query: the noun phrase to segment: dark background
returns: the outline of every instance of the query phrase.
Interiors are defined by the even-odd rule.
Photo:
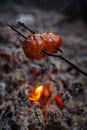
[[[5,4],[7,5],[12,4],[14,7],[14,3],[15,5],[16,3],[20,5],[24,5],[30,7],[36,7],[47,10],[56,10],[62,12],[66,17],[68,21],[71,21],[81,19],[85,21],[86,23],[87,21],[87,0],[0,0],[0,4],[5,5]]]

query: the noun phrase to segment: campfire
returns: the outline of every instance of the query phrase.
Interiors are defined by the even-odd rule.
[[[52,97],[51,101],[52,99],[52,102],[56,102],[57,104],[58,105],[62,107],[66,106],[65,105],[65,103],[62,99],[61,95],[57,95],[57,91],[56,94],[54,90],[53,93],[49,84],[40,84],[42,85],[38,85],[35,87],[34,88],[31,93],[29,97],[28,96],[28,100],[32,101],[35,102],[33,101],[38,101],[39,102],[41,106],[45,106],[49,99]],[[55,96],[52,96],[53,95]]]
[[[28,96],[28,100],[32,101],[35,102],[33,101],[38,101],[42,107],[43,106],[47,104],[45,103],[47,103],[49,98],[50,98],[52,93],[51,90],[50,86],[47,84],[40,84],[42,85],[38,85],[35,87],[34,88],[31,93],[29,97]]]

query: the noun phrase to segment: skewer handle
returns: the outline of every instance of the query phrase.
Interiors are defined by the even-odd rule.
[[[45,50],[43,50],[43,53],[47,54],[49,56],[58,57],[69,64],[70,65],[79,71],[84,75],[87,76],[87,73],[85,72],[77,66],[76,65],[72,63],[61,55],[56,55],[52,54]]]

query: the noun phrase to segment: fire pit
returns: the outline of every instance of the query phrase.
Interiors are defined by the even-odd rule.
[[[80,124],[80,120],[78,119],[78,115],[84,115],[84,111],[83,104],[75,104],[71,94],[76,94],[76,92],[79,93],[79,91],[76,91],[74,87],[74,90],[73,88],[75,84],[78,90],[81,90],[85,88],[81,88],[82,83],[77,82],[73,82],[72,77],[71,78],[67,76],[67,79],[63,79],[65,78],[60,74],[59,69],[55,66],[54,65],[49,67],[49,69],[47,68],[42,68],[42,65],[38,66],[34,64],[34,67],[30,66],[30,70],[28,70],[30,82],[31,83],[29,83],[25,76],[20,80],[21,79],[17,77],[13,79],[10,78],[12,77],[8,77],[7,81],[12,80],[12,84],[14,84],[14,88],[16,86],[15,90],[11,96],[6,96],[3,100],[8,101],[7,105],[3,104],[1,111],[2,111],[0,123],[2,124],[0,128],[6,128],[10,129],[10,128],[19,130],[23,129],[30,130],[54,130],[52,129],[58,130],[56,129],[65,130],[71,130],[71,128],[76,129],[77,129]],[[8,93],[11,93],[11,89],[7,89]],[[69,84],[68,80],[68,78],[70,82],[71,81]],[[72,81],[72,85],[70,85],[71,83]],[[80,86],[77,85],[81,84],[80,85]]]
[[[29,17],[28,22],[25,22],[27,26],[32,28],[36,28],[39,32],[52,30],[56,32],[62,36],[64,45],[62,49],[67,51],[64,51],[64,55],[70,60],[81,68],[86,71],[86,60],[87,45],[86,43],[87,39],[86,32],[86,25],[80,21],[80,22],[68,24],[66,21],[61,21],[61,17],[58,13],[53,11],[51,12],[45,12],[41,10],[33,8],[32,9],[25,7],[16,5],[10,7],[10,9],[3,10],[0,16],[3,21],[4,22],[0,22],[0,63],[0,130],[59,130],[87,130],[87,105],[86,101],[87,97],[86,84],[87,81],[84,76],[63,61],[62,63],[59,59],[51,57],[46,57],[37,62],[36,61],[32,61],[26,58],[22,49],[22,44],[23,39],[9,28],[5,25],[4,21],[8,21],[8,23],[14,27],[22,32],[25,36],[29,36],[29,32],[25,29],[19,26],[17,26],[16,21],[22,16],[24,18]],[[29,15],[26,14],[26,10],[30,11]],[[10,10],[10,11],[7,15],[5,10]]]

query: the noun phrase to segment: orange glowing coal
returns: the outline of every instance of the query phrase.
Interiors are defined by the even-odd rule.
[[[44,87],[45,86],[41,85],[37,87],[36,87],[31,95],[28,99],[34,101],[38,101],[40,98],[42,94]]]

